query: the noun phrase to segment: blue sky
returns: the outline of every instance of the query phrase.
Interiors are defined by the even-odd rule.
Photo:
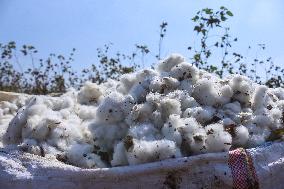
[[[212,8],[217,8],[221,6],[225,6],[233,12],[234,16],[229,23],[233,35],[240,39],[236,48],[242,52],[246,52],[247,47],[250,45],[254,46],[259,43],[266,43],[267,49],[264,55],[271,56],[277,64],[284,65],[284,10],[284,0],[278,0],[179,0],[94,0],[0,0],[0,42],[4,43],[12,40],[17,42],[19,45],[26,44],[33,44],[39,51],[39,57],[45,57],[51,52],[67,54],[74,46],[77,50],[75,60],[75,68],[80,68],[85,67],[96,61],[96,48],[101,47],[105,44],[111,42],[114,44],[114,49],[127,53],[134,49],[134,44],[139,43],[144,43],[149,45],[150,49],[157,50],[159,30],[159,25],[163,20],[169,23],[167,35],[163,45],[162,54],[166,55],[172,52],[178,52],[186,55],[186,47],[194,45],[194,35],[192,31],[193,26],[190,20],[199,9],[207,7]],[[152,57],[147,59],[149,62],[153,61]]]

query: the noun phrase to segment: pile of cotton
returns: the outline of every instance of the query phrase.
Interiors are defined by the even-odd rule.
[[[110,80],[100,85],[88,82],[78,91],[71,89],[60,97],[40,96],[35,96],[11,102],[0,102],[0,138],[2,147],[10,147],[40,156],[47,156],[69,164],[85,168],[97,168],[132,165],[211,152],[223,152],[239,147],[249,148],[258,146],[272,140],[282,140],[281,136],[276,136],[279,131],[284,128],[284,88],[273,89],[254,83],[246,77],[239,75],[231,75],[223,79],[197,68],[189,63],[182,56],[174,54],[159,62],[154,69],[147,69],[132,73],[123,75],[119,81]]]

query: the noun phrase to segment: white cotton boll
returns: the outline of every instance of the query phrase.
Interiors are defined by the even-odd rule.
[[[228,132],[224,131],[224,128],[222,124],[210,124],[212,125],[207,125],[205,128],[207,136],[206,147],[206,151],[209,152],[220,152],[229,151],[230,148],[232,144],[232,137]]]
[[[39,155],[40,157],[41,153],[41,149],[38,145],[36,141],[32,139],[24,139],[24,140],[19,146],[19,148],[26,152],[37,155]]]
[[[15,114],[18,109],[17,105],[13,103],[7,101],[4,101],[0,102],[0,109],[1,109],[3,114]]]
[[[276,107],[281,110],[284,111],[284,100],[280,100],[276,103]]]
[[[281,110],[277,108],[272,108],[274,109],[271,109],[269,117],[270,117],[272,122],[273,122],[271,126],[273,130],[274,129],[277,129],[281,127],[283,123],[283,111],[281,111]]]
[[[236,75],[231,79],[229,85],[230,83],[231,88],[232,88],[234,93],[233,97],[234,99],[239,101],[242,104],[247,106],[249,104],[251,96],[253,86],[252,88],[251,80],[250,82],[249,79],[245,77],[240,75]]]
[[[267,103],[266,105],[267,100],[266,102],[267,99],[265,98],[267,93],[268,88],[266,86],[260,85],[255,89],[255,90],[253,94],[252,101],[252,109],[255,110],[265,107],[266,109]]]
[[[123,96],[116,92],[114,92],[109,95],[110,96],[105,97],[101,103],[99,105],[97,109],[96,115],[99,121],[106,123],[111,123],[118,122],[124,119],[124,115],[122,110]]]
[[[122,107],[124,115],[125,116],[129,115],[132,109],[135,105],[135,101],[133,97],[130,95],[126,95],[128,96],[125,96],[122,102]]]
[[[187,151],[191,154],[198,154],[205,153],[206,151],[206,138],[207,138],[205,130],[202,128],[197,129],[199,130],[194,131],[194,133],[186,133],[186,135],[184,135],[185,143],[183,143],[188,145],[188,146],[184,146],[184,148],[188,148],[189,147],[189,149],[185,149],[185,151]]]
[[[36,125],[32,126],[32,130],[30,134],[30,138],[31,137],[40,141],[41,141],[45,140],[50,132],[50,130],[55,128],[61,123],[61,119],[56,117],[48,117],[50,118],[46,118],[39,121]],[[33,119],[34,118],[29,118],[28,121],[27,125],[29,125],[29,121]],[[24,134],[23,135],[24,137]]]
[[[149,90],[154,93],[157,92],[161,93],[159,92],[161,92],[163,87],[164,87],[164,83],[162,78],[160,76],[156,76],[154,77],[153,77],[151,81],[149,86]]]
[[[32,106],[27,109],[27,113],[29,116],[32,115],[42,115],[49,109],[45,106],[47,105],[41,104],[36,104]]]
[[[180,133],[178,129],[183,126],[184,123],[183,122],[179,115],[170,115],[169,119],[168,120],[164,125],[161,130],[161,132],[164,138],[175,142],[178,147],[180,147],[182,142],[182,138]]]
[[[236,125],[236,124],[232,119],[228,118],[224,118],[222,121],[223,126],[225,126]]]
[[[170,77],[163,77],[163,84],[161,93],[165,93],[165,94],[172,91],[173,90],[177,89],[180,84],[180,83],[177,79]]]
[[[79,118],[85,120],[90,119],[94,119],[96,116],[97,107],[89,106],[82,105],[78,107],[78,114]]]
[[[106,96],[113,92],[114,91],[115,91],[120,92],[118,91],[117,91],[118,85],[119,83],[120,82],[109,78],[107,80],[99,85],[102,92],[104,96]],[[99,98],[99,102],[101,99],[102,98]]]
[[[232,141],[233,146],[240,147],[245,147],[249,139],[249,132],[247,128],[245,126],[241,125],[236,127],[235,127],[233,139],[233,143]]]
[[[137,80],[136,81],[136,82],[140,82],[143,83],[143,81],[151,80],[160,74],[156,71],[151,69],[143,69],[145,70],[138,71],[135,76]]]
[[[97,103],[99,99],[102,94],[102,92],[100,88],[97,84],[89,82],[86,82],[82,88],[80,90],[77,97],[77,101],[82,104],[88,104]]]
[[[146,103],[142,104],[136,104],[132,109],[128,116],[127,116],[125,121],[130,125],[137,122],[145,122],[149,121],[153,111],[154,111],[154,107],[149,103]]]
[[[55,157],[59,154],[60,154],[64,153],[56,148],[57,147],[52,146],[45,142],[44,142],[40,144],[43,150],[45,156],[50,156]]]
[[[17,113],[14,118],[10,121],[9,125],[3,138],[3,143],[7,144],[18,143],[21,139],[22,138],[21,136],[22,128],[25,124],[27,120],[28,115],[27,112],[30,107],[35,104],[36,98],[32,98],[27,105],[19,109]]]
[[[123,166],[128,165],[128,162],[126,154],[126,150],[124,146],[124,143],[123,142],[119,142],[119,143],[115,145],[114,150],[113,157],[111,161],[111,164],[113,167],[118,166]]]
[[[201,79],[200,81],[199,79],[195,87],[192,95],[197,101],[199,103],[203,105],[212,106],[218,103],[219,96],[217,90],[215,89],[215,85],[213,81],[206,79]]]
[[[120,77],[120,79],[119,83],[117,87],[117,91],[123,94],[127,94],[129,91],[137,81],[136,74],[134,73],[128,73],[130,74],[125,74]]]
[[[228,85],[223,85],[225,86],[221,86],[219,99],[219,103],[222,105],[230,102],[231,99],[233,95],[233,91],[231,87]]]
[[[181,113],[181,105],[179,101],[174,99],[166,98],[165,98],[161,101],[160,106],[160,111],[162,115],[162,117],[165,121],[171,114],[174,114],[181,115],[182,111]]]
[[[284,89],[282,88],[277,88],[273,89],[269,89],[269,91],[273,94],[280,100],[284,100]]]
[[[156,70],[161,73],[162,72],[168,72],[172,69],[171,68],[185,61],[185,59],[182,55],[178,54],[171,54],[170,56],[165,59],[161,61],[157,64]]]
[[[143,87],[143,85],[138,83],[138,84],[135,85],[130,89],[129,94],[134,98],[135,102],[140,103],[145,101],[146,99],[146,97],[148,90],[147,88]]]
[[[271,132],[271,131],[266,128],[257,127],[255,124],[250,124],[246,126],[249,132],[249,139],[247,145],[247,147],[251,148],[254,147],[261,145],[265,143],[267,138],[270,136]]]
[[[67,109],[62,109],[58,112],[60,112],[60,116],[64,119],[68,119],[68,118],[71,114],[71,110]]]
[[[107,167],[105,163],[102,161],[98,155],[92,153],[93,149],[93,146],[86,144],[79,144],[75,143],[69,148],[66,154],[69,162],[77,166],[85,168],[100,168]]]
[[[184,111],[183,116],[184,117],[194,117],[198,122],[203,124],[209,121],[213,118],[213,116],[216,112],[216,111],[213,107],[209,106],[204,106],[206,107],[201,107],[189,108]]]
[[[195,118],[186,118],[184,119],[183,120],[183,125],[179,128],[178,129],[181,134],[183,141],[181,148],[184,154],[185,153],[186,155],[193,154],[197,154],[204,153],[205,151],[206,134],[204,128],[197,122]]]
[[[160,112],[156,110],[156,111],[153,112],[150,118],[150,121],[154,124],[155,128],[159,129],[159,130],[163,127],[164,123],[164,120],[163,120],[161,112]]]
[[[173,158],[181,157],[181,154],[178,148],[176,147],[175,142],[167,140],[146,141],[133,139],[133,146],[128,149],[127,152],[127,157],[129,164],[129,165],[133,165],[140,164],[148,162],[152,162],[166,159]]]
[[[108,151],[112,151],[114,147],[114,143],[115,144],[121,140],[126,136],[128,130],[128,126],[124,123],[108,124],[106,125],[97,123],[93,123],[89,125],[89,129],[93,136],[93,138],[95,145],[99,147],[101,151],[107,152]]]
[[[143,123],[138,125],[133,126],[129,129],[128,136],[131,136],[136,139],[143,140],[154,140],[160,137],[158,135],[158,130],[155,128],[153,124],[147,123]]]
[[[224,105],[223,108],[224,110],[228,110],[232,112],[238,114],[236,113],[240,113],[242,109],[241,108],[241,104],[237,101],[230,103]]]
[[[181,107],[182,111],[184,111],[188,108],[192,108],[200,106],[193,97],[187,96],[186,97],[181,99]]]
[[[256,124],[257,127],[266,128],[267,126],[267,128],[271,127],[272,123],[272,119],[267,115],[257,115],[253,117],[252,121],[255,125]]]
[[[173,67],[172,68],[170,72],[170,76],[175,78],[180,81],[187,79],[192,81],[195,82],[198,78],[199,71],[198,70],[196,67],[186,62],[183,62]]]
[[[175,91],[168,93],[167,96],[169,98],[179,100],[181,104],[181,110],[183,111],[187,109],[188,108],[195,107],[199,106],[199,105],[194,98],[189,95],[189,93],[181,90],[175,90]]]
[[[41,119],[42,118],[38,115],[33,115],[35,116],[30,116],[28,120],[27,118],[27,120],[21,131],[21,135],[23,138],[27,138],[31,137],[33,130],[35,130],[36,125],[38,125],[40,123]]]
[[[191,80],[187,79],[181,81],[179,86],[178,89],[181,90],[187,91],[190,95],[192,94],[194,90],[194,86]]]

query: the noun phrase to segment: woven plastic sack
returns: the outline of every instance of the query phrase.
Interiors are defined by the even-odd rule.
[[[16,151],[5,149],[1,149],[0,156],[0,188],[23,189],[27,188],[42,189],[52,188],[57,189],[66,188],[70,189],[81,188],[122,188],[126,189],[141,188],[149,189],[168,188],[188,188],[192,189],[197,188],[234,188],[238,189],[247,188],[258,188],[277,189],[283,188],[284,176],[284,142],[279,143],[273,143],[266,146],[247,150],[239,149],[233,151],[221,153],[213,153],[194,156],[132,166],[100,169],[83,169],[69,165],[64,164],[54,159],[50,159]]]

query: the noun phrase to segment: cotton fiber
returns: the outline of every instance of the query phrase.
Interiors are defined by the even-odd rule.
[[[250,148],[265,144],[268,141],[283,140],[282,136],[274,135],[284,128],[284,89],[280,88],[272,89],[253,82],[247,77],[239,75],[230,75],[223,79],[215,75],[199,69],[187,62],[184,57],[178,54],[174,54],[158,62],[154,69],[146,69],[131,73],[122,75],[119,81],[110,79],[101,84],[86,82],[78,91],[71,88],[59,97],[20,95],[16,100],[0,102],[0,148],[11,147],[23,152],[55,159],[65,163],[84,168],[97,168],[133,165],[205,153],[218,152],[225,152],[239,147]]]

